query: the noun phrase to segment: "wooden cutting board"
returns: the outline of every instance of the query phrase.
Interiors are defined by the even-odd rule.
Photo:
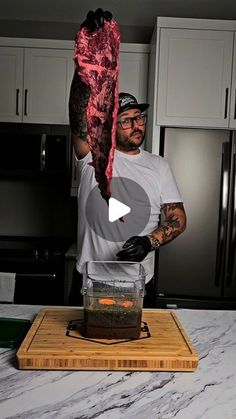
[[[142,331],[138,340],[121,340],[87,339],[82,336],[83,316],[83,309],[62,309],[44,309],[39,312],[17,353],[18,365],[20,369],[71,370],[117,370],[140,371],[194,371],[198,364],[198,355],[174,313],[164,310],[143,310],[142,323]]]

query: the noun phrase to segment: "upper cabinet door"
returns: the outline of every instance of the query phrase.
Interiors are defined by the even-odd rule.
[[[23,48],[4,47],[0,47],[0,122],[20,122],[22,119],[22,101],[23,79]]]
[[[148,61],[149,53],[133,52],[120,52],[119,58],[120,60],[119,90],[119,92],[127,92],[135,96],[138,101],[146,101],[147,95],[147,81]]]
[[[203,30],[179,29],[170,29],[162,28],[160,32],[160,43],[159,70],[157,99],[157,124],[162,125],[168,125],[200,127],[228,127],[229,123],[230,97],[231,95],[231,79],[233,44],[233,32],[229,31]]]
[[[232,81],[231,99],[230,114],[230,128],[236,128],[236,34],[235,32],[234,37],[235,37],[234,42],[233,66]]]
[[[44,49],[35,48],[25,48],[24,78],[23,121],[33,123],[68,124],[68,103],[70,86],[74,69],[72,53],[70,50]]]

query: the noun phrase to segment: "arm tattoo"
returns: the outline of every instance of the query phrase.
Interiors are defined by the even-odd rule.
[[[184,231],[186,226],[186,220],[185,215],[184,208],[182,203],[169,203],[161,205],[161,213],[164,218],[161,222],[159,228],[150,234],[148,236],[151,242],[153,248],[157,248],[171,241]]]
[[[76,134],[78,137],[84,141],[86,141],[87,133],[86,110],[88,102],[90,95],[90,87],[83,83],[76,70],[75,71],[71,86],[70,92],[69,105],[69,114],[70,126],[72,133]]]

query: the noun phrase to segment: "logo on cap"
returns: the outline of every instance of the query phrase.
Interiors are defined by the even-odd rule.
[[[133,97],[127,96],[120,99],[120,106],[123,107],[127,105],[128,104],[135,104],[138,102],[136,101],[132,98]]]
[[[143,103],[139,104],[136,98],[132,95],[128,93],[123,93],[123,92],[119,94],[119,109],[118,113],[121,113],[122,111],[130,108],[133,109],[137,107],[142,112],[146,110],[149,106],[149,104]]]

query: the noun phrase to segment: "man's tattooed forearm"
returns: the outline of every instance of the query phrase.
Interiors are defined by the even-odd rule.
[[[152,233],[148,235],[153,246],[154,247],[158,247],[165,244],[174,239],[185,230],[186,225],[185,224],[185,215],[184,208],[182,203],[166,204],[162,205],[161,209],[165,217],[164,221],[162,221],[158,229]]]
[[[79,127],[78,128],[77,134],[80,139],[84,141],[87,141],[87,129],[86,116],[86,112],[84,112],[81,119],[81,126]]]
[[[163,244],[177,237],[177,236],[184,230],[180,229],[180,225],[179,221],[176,220],[176,224],[174,228],[172,221],[170,222],[166,221],[164,224],[159,227],[158,231],[162,232],[161,233],[162,243]],[[176,226],[179,225],[179,227]]]
[[[86,141],[87,131],[86,114],[86,110],[88,102],[90,95],[90,88],[84,83],[82,81],[77,72],[75,71],[71,86],[69,102],[69,115],[70,125],[71,131],[84,141]]]
[[[178,217],[179,216],[174,215],[170,215],[168,216],[167,216],[166,220],[163,226],[163,229],[165,226],[165,230],[167,228],[173,231],[173,230],[177,229],[177,231],[180,227],[180,221]]]
[[[183,203],[167,203],[162,205],[161,206],[161,212],[162,210],[165,215],[170,211],[174,211],[172,210],[179,209],[184,210]]]

